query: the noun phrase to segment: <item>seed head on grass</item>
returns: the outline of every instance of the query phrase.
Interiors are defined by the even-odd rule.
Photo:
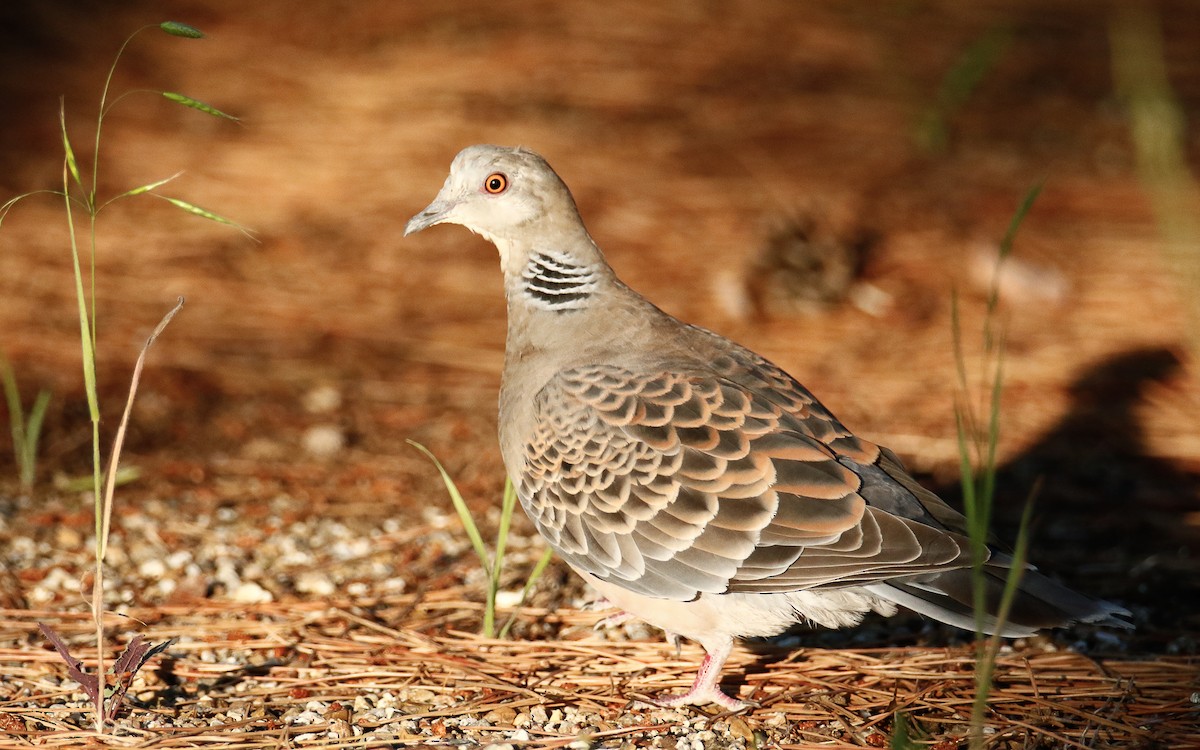
[[[45,632],[68,665],[72,677],[80,680],[94,702],[96,731],[103,732],[120,704],[126,684],[119,682],[110,690],[104,668],[104,564],[111,521],[114,490],[120,475],[119,458],[147,350],[182,305],[183,299],[165,316],[141,350],[131,382],[128,398],[110,455],[107,474],[102,461],[99,428],[101,416],[96,375],[96,274],[97,220],[102,210],[114,201],[152,192],[174,179],[176,175],[124,191],[103,203],[98,196],[101,146],[104,121],[113,106],[131,92],[109,99],[116,67],[130,42],[153,25],[142,27],[125,39],[108,70],[102,89],[93,138],[89,174],[82,168],[68,131],[65,100],[61,103],[59,121],[63,160],[61,190],[35,191],[20,195],[0,205],[0,222],[20,200],[45,192],[62,199],[68,231],[79,324],[82,370],[92,432],[92,462],[91,491],[93,496],[96,534],[95,570],[92,602],[96,641],[96,675],[86,676],[79,661],[70,655],[62,642],[49,629]],[[14,377],[5,362],[2,377],[13,422],[14,440],[23,481],[32,481],[32,466],[46,399],[39,395],[27,420],[23,419]],[[114,667],[130,675],[164,646],[148,647],[138,637]],[[158,196],[187,213],[248,232],[245,228],[220,215],[178,198]],[[238,119],[208,104],[175,92],[158,92],[167,99],[211,116],[232,120]],[[166,34],[191,40],[204,37],[196,27],[170,20],[156,26]],[[88,252],[86,278],[81,257],[81,244]],[[81,232],[76,215],[81,215],[87,228]]]

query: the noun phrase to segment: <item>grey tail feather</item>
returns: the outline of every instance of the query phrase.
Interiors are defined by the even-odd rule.
[[[1007,618],[999,632],[1002,637],[1025,637],[1045,628],[1060,627],[1079,622],[1129,629],[1134,626],[1119,617],[1130,617],[1129,611],[1112,603],[1083,595],[1055,582],[1030,568],[1026,568]],[[972,573],[971,569],[957,569],[932,575],[896,579],[864,587],[876,595],[936,620],[968,630],[974,630],[976,626],[973,605]],[[1002,564],[985,567],[987,615],[984,620],[984,633],[996,634],[998,622],[996,618],[1008,571]]]

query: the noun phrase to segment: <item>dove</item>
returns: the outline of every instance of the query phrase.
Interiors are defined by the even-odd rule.
[[[619,611],[700,644],[706,653],[688,692],[655,699],[663,706],[715,704],[733,712],[749,705],[720,688],[721,672],[736,639],[778,635],[798,623],[835,628],[856,626],[868,611],[890,616],[901,606],[947,624],[974,630],[972,553],[963,516],[912,478],[894,453],[852,433],[801,384],[777,365],[726,338],[668,315],[621,281],[587,231],[569,189],[542,157],[528,149],[475,144],[458,153],[436,198],[405,225],[406,236],[439,224],[458,224],[491,242],[498,250],[507,304],[507,335],[499,407],[499,445],[521,504],[541,535],[570,567]],[[1000,623],[995,614],[1013,558],[992,550],[983,568],[986,585],[983,631],[1013,638],[1080,621],[1127,628],[1122,607],[1075,592],[1026,566],[1008,618]]]

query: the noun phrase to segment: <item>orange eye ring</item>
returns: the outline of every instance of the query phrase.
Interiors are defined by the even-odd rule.
[[[502,193],[506,190],[509,184],[508,178],[505,174],[497,172],[490,175],[484,180],[484,188],[487,193],[495,195]]]

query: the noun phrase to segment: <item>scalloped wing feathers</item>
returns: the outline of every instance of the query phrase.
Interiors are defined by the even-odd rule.
[[[534,398],[534,432],[525,446],[525,465],[518,483],[520,499],[542,533],[570,565],[642,595],[687,601],[703,593],[762,593],[840,587],[961,567],[968,555],[965,539],[946,530],[945,523],[957,527],[957,514],[929,492],[913,493],[892,474],[906,476],[893,455],[851,435],[799,384],[773,365],[742,351],[718,357],[704,370],[639,373],[614,365],[590,365],[560,371]]]

